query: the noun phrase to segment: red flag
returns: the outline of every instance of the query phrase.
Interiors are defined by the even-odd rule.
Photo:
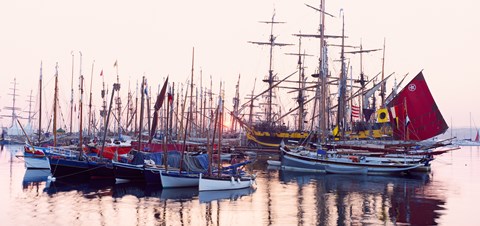
[[[101,76],[103,76],[103,70],[102,68],[100,75]]]

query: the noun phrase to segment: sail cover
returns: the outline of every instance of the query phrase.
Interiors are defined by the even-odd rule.
[[[431,94],[422,72],[421,72],[400,91],[398,95],[393,98],[387,105],[392,126],[394,139],[403,140],[425,140],[443,133],[448,129],[448,127]]]

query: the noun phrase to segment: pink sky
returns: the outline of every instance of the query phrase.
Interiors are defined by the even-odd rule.
[[[46,91],[47,106],[51,106],[55,63],[59,62],[60,91],[63,114],[67,114],[70,91],[72,50],[75,58],[74,79],[75,96],[78,92],[79,50],[83,55],[82,71],[86,80],[85,91],[88,95],[93,59],[96,63],[93,70],[95,106],[100,106],[100,70],[104,70],[104,77],[110,88],[116,77],[113,64],[118,59],[122,95],[127,96],[128,81],[132,89],[144,74],[155,91],[166,76],[176,83],[185,83],[190,79],[192,47],[195,47],[195,85],[200,86],[199,75],[202,70],[204,85],[209,85],[211,75],[216,93],[221,79],[226,85],[226,107],[230,106],[238,76],[241,75],[240,89],[241,103],[245,101],[244,97],[253,90],[253,79],[257,78],[256,91],[266,87],[261,81],[268,71],[268,48],[249,44],[248,41],[268,41],[269,26],[257,22],[270,20],[275,8],[277,20],[287,22],[274,28],[279,42],[296,44],[299,40],[291,34],[298,33],[316,33],[318,29],[318,14],[303,3],[319,6],[319,0],[296,1],[276,0],[254,1],[250,0],[229,2],[217,0],[211,1],[70,1],[50,0],[30,1],[4,1],[0,3],[0,82],[3,88],[0,94],[0,107],[11,106],[10,88],[13,77],[17,78],[19,95],[17,102],[25,111],[30,90],[37,94],[40,62],[43,61],[44,87]],[[345,25],[348,45],[359,45],[361,40],[365,49],[381,48],[386,37],[386,75],[394,72],[398,77],[409,72],[408,81],[422,69],[436,101],[447,122],[456,126],[470,126],[469,113],[480,126],[480,108],[476,99],[480,75],[475,56],[480,50],[480,33],[478,29],[480,20],[477,15],[478,2],[471,0],[453,2],[428,0],[420,1],[383,1],[379,0],[359,1],[350,0],[332,1],[326,0],[327,11],[338,18],[327,18],[326,33],[340,35],[342,23],[338,17],[341,8],[345,12]],[[298,51],[296,46],[275,49],[274,71],[282,78],[296,70],[296,58],[284,54]],[[306,74],[312,74],[317,67],[318,39],[303,39],[303,45],[306,52],[317,56],[306,59]],[[364,70],[366,74],[372,76],[380,72],[382,54],[378,52],[364,55]],[[331,73],[335,75],[339,74],[339,48],[330,48],[329,52]],[[350,58],[354,76],[359,75],[359,60],[357,55]],[[281,98],[285,111],[294,106],[295,102],[292,98]],[[10,126],[8,119],[3,119],[3,126]],[[0,114],[9,114],[5,109]],[[388,83],[389,91],[393,80]]]

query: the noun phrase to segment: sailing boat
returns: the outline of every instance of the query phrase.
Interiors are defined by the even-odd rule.
[[[55,82],[54,105],[54,119],[53,123],[54,141],[53,147],[49,148],[46,153],[50,161],[52,175],[58,179],[63,178],[89,179],[90,177],[88,158],[83,151],[82,123],[83,103],[82,101],[83,97],[83,83],[84,81],[81,69],[81,57],[80,59],[80,66],[79,87],[80,91],[79,110],[80,114],[79,127],[79,145],[75,151],[68,148],[57,147],[56,138],[56,130],[58,91],[58,63],[56,67]]]
[[[199,181],[199,191],[225,190],[229,190],[247,188],[252,186],[255,180],[255,175],[243,175],[239,173],[237,168],[249,163],[251,162],[249,161],[233,165],[229,167],[232,171],[232,174],[228,175],[224,175],[223,172],[224,171],[221,166],[221,160],[219,157],[218,162],[218,169],[217,175],[204,176],[203,174],[200,174]],[[223,126],[223,101],[220,95],[219,100],[219,104],[217,114],[218,122],[219,126],[218,156],[222,155],[221,154],[221,150]],[[208,168],[211,169],[211,166]]]
[[[25,168],[30,169],[50,169],[50,165],[49,160],[46,156],[44,150],[46,148],[35,147],[29,142],[29,144],[24,146],[24,150],[23,155],[25,163]],[[41,122],[42,112],[41,114],[42,108],[42,68],[43,64],[42,62],[40,68],[39,91],[39,121],[38,140],[39,144],[41,140]],[[24,133],[28,141],[29,141],[28,134]],[[20,121],[19,124],[21,126]]]
[[[182,171],[182,166],[185,159],[184,156],[186,149],[186,142],[187,136],[188,126],[191,122],[189,121],[192,120],[192,114],[193,108],[192,110],[193,98],[193,86],[194,64],[194,48],[192,54],[192,59],[191,78],[190,85],[191,83],[190,92],[190,112],[187,116],[186,127],[184,131],[183,143],[179,170],[170,171],[164,170],[166,171],[160,173],[160,177],[161,183],[163,188],[188,187],[194,187],[198,186],[199,182],[199,172]],[[165,168],[167,168],[167,160],[165,157]]]
[[[407,141],[423,141],[444,133],[448,127],[433,98],[429,90],[422,72],[420,72],[402,91],[387,104],[392,122],[393,133],[396,139]],[[285,146],[280,147],[282,165],[291,168],[296,168],[312,171],[324,171],[332,173],[394,173],[405,172],[428,165],[433,160],[432,153],[428,148],[424,150],[425,156],[418,158],[418,161],[405,161],[400,160],[396,162],[388,161],[384,161],[381,159],[372,160],[365,156],[355,156],[343,157],[336,154],[337,148],[343,148],[339,145],[332,145],[328,151],[322,150],[318,150],[315,154],[306,149],[290,149]],[[405,153],[409,151],[406,147],[402,150],[392,150],[396,152],[401,151]],[[385,147],[384,152],[391,151]],[[363,150],[370,150],[366,146]],[[363,148],[359,146],[356,148]]]

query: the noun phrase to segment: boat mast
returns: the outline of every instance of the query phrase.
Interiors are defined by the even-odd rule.
[[[191,85],[190,94],[190,102],[189,113],[187,114],[187,118],[185,128],[183,140],[183,150],[181,154],[179,171],[180,170],[182,169],[184,153],[186,150],[186,142],[187,136],[188,126],[191,122],[190,121],[192,116],[192,106],[193,84],[194,66],[194,47],[192,50],[192,58],[191,77],[191,82],[190,80]],[[187,96],[186,94],[185,99],[186,101]]]
[[[56,125],[57,117],[57,108],[58,90],[58,63],[57,61],[55,68],[56,72],[55,75],[55,79],[54,98],[54,102],[53,106],[54,110],[53,121],[53,132],[54,136],[53,145],[55,148],[57,145],[57,123]]]
[[[139,130],[138,147],[138,151],[141,151],[142,135],[143,123],[144,107],[144,90],[143,92],[145,85],[145,76],[142,77],[141,92],[141,104],[140,104],[139,127],[138,132]]]
[[[29,103],[28,118],[28,124],[32,125],[31,124],[32,118],[33,118],[32,113],[31,106],[32,108],[32,101],[33,103],[32,98],[33,97],[32,94],[33,90],[31,90],[29,97],[28,95],[29,99],[26,101]]]
[[[274,77],[275,77],[273,73],[273,47],[277,46],[281,47],[282,46],[287,46],[292,44],[278,43],[275,42],[276,37],[274,37],[273,32],[274,23],[275,24],[282,24],[286,22],[279,22],[274,20],[275,14],[275,12],[272,17],[271,21],[260,21],[260,23],[270,24],[270,35],[269,42],[254,42],[250,41],[249,43],[260,45],[268,45],[270,46],[269,57],[269,65],[268,78],[264,80],[263,81],[268,83],[269,87],[268,91],[267,100],[266,118],[266,122],[269,126],[273,126],[272,113],[272,109],[273,89]]]
[[[115,87],[115,91],[117,91],[117,99],[116,99],[118,115],[117,117],[118,127],[118,136],[119,140],[122,140],[121,133],[121,100],[119,91],[120,89],[119,77],[118,70],[118,62],[116,59],[114,66],[116,69],[117,78],[117,82]]]
[[[218,119],[219,123],[219,132],[218,137],[219,135],[218,142],[218,161],[217,165],[218,177],[220,177],[222,173],[221,166],[222,163],[221,158],[222,141],[223,127],[223,105],[224,107],[223,101],[223,97],[222,82],[220,82],[219,104],[219,108],[218,106],[219,111],[219,115]]]
[[[79,78],[79,92],[80,90],[79,96],[80,94],[79,101],[79,144],[79,148],[81,154],[83,150],[83,124],[82,126],[83,120],[83,86],[84,80],[82,72],[82,54],[80,51],[80,62],[79,69],[80,67]],[[81,159],[82,157],[80,154],[79,158]]]
[[[381,87],[381,93],[380,91],[381,101],[381,105],[383,109],[385,106],[385,101],[386,87],[386,83],[384,83]],[[384,73],[385,55],[385,48],[386,38],[384,38],[383,52],[382,63],[382,82],[384,79]]]
[[[192,50],[192,62],[191,73],[190,90],[190,105],[189,109],[190,121],[193,121],[193,87],[194,65],[194,47]],[[190,127],[189,136],[192,136],[192,128],[193,126]],[[189,125],[186,125],[186,129],[188,126]],[[187,129],[186,130],[187,132]]]
[[[298,114],[297,125],[296,127],[298,131],[302,131],[306,128],[304,128],[305,114],[305,98],[304,94],[305,86],[305,79],[304,68],[302,60],[302,56],[305,60],[305,56],[312,56],[305,53],[301,54],[301,41],[302,35],[298,35],[299,39],[298,49],[298,53],[288,53],[285,55],[289,55],[298,56],[298,62],[297,60],[298,68],[298,72],[299,76],[298,81],[298,95],[296,100],[297,100],[298,105],[297,110],[298,108]],[[290,111],[288,114],[294,111]],[[286,114],[283,115],[285,116]]]
[[[171,87],[170,98],[172,98],[167,101],[169,101],[168,104],[171,105],[169,111],[167,111],[167,117],[169,121],[168,125],[167,126],[167,133],[169,134],[169,138],[171,139],[171,135],[173,132],[173,118],[174,102],[173,104],[175,88],[175,83],[173,82]],[[167,139],[167,143],[169,140],[169,139]],[[171,104],[170,102],[171,100]]]
[[[319,80],[321,83],[321,90],[319,120],[319,127],[321,131],[320,133],[321,137],[321,142],[324,143],[327,137],[326,134],[326,98],[327,93],[326,89],[327,79],[326,71],[324,71],[324,52],[325,42],[324,38],[325,22],[325,0],[320,0],[320,35],[319,70]]]
[[[91,127],[92,115],[92,93],[93,77],[94,67],[95,59],[92,64],[91,79],[90,89],[89,102],[89,106],[88,123],[88,135],[90,138],[91,134],[90,131]]]
[[[115,90],[115,84],[114,84],[111,96],[108,113],[106,113],[106,119],[103,136],[102,142],[102,146],[101,150],[99,154],[99,157],[103,157],[103,154],[105,145],[106,137],[108,130],[108,125],[112,109],[114,94],[115,93],[113,90]],[[113,159],[116,161],[118,161],[118,159]]]
[[[38,136],[38,143],[40,143],[41,139],[41,130],[42,108],[42,84],[43,62],[41,62],[40,72],[39,87],[39,119]]]
[[[136,86],[136,91],[135,95],[136,93],[135,106],[135,125],[134,134],[137,134],[138,130],[138,108],[137,110],[138,106],[138,91],[139,93],[138,85],[138,81],[137,79]]]
[[[10,117],[12,118],[12,122],[11,125],[13,128],[17,115],[16,110],[20,110],[20,109],[16,107],[16,97],[19,96],[16,92],[17,91],[17,87],[16,89],[18,83],[16,82],[16,78],[15,76],[13,83],[10,84],[13,84],[13,89],[11,88],[9,89],[13,90],[13,93],[8,94],[12,96],[12,107],[6,107],[4,108],[12,111],[12,112],[11,116],[7,116],[6,114],[6,117]]]
[[[71,97],[70,104],[71,102],[70,117],[70,134],[72,134],[73,118],[73,99],[74,91],[73,87],[74,69],[74,53],[75,52],[71,51],[72,59],[72,68],[71,85]]]
[[[132,121],[131,113],[133,116],[132,99],[130,84],[130,80],[129,79],[128,88],[127,106],[127,117],[125,129],[125,130],[127,134],[129,130],[128,130]]]
[[[169,132],[168,127],[169,127],[170,105],[171,104],[170,101],[171,90],[170,89],[167,95],[167,101],[166,106],[167,104],[166,113],[166,126],[165,135],[163,139],[163,149],[162,147],[164,154],[164,170],[167,171],[168,169],[168,154],[167,145]],[[167,80],[168,82],[168,78],[167,76]]]
[[[238,80],[236,85],[236,89],[235,96],[233,99],[233,114],[235,117],[234,117],[231,117],[231,130],[232,132],[236,132],[237,128],[237,122],[235,119],[236,116],[237,118],[239,113],[239,111],[238,113],[240,100],[239,97],[239,87],[240,79],[240,75],[239,73]]]
[[[254,96],[256,81],[256,77],[255,80],[251,95],[250,104],[249,109],[250,107],[249,116],[249,121],[248,119],[249,126],[252,126],[253,120],[253,114],[254,102],[254,98],[255,94]]]
[[[345,59],[344,42],[345,38],[344,33],[344,15],[342,11],[342,37],[341,58],[341,70],[339,88],[338,102],[337,121],[338,131],[340,132],[341,130],[342,140],[345,132],[345,107],[346,103],[345,99],[346,91],[346,86]],[[333,134],[334,136],[337,134]]]

